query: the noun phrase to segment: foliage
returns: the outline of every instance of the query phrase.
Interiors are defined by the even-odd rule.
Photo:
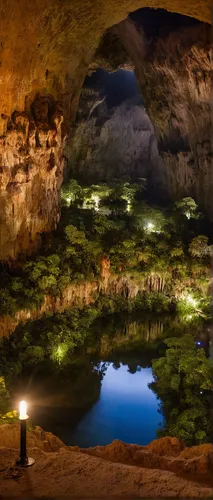
[[[185,198],[176,203],[171,210],[151,205],[143,199],[144,193],[143,185],[117,181],[89,186],[82,186],[72,178],[62,189],[62,197],[68,197],[70,207],[63,208],[61,221],[56,232],[45,237],[40,255],[29,259],[21,269],[13,271],[9,270],[3,273],[0,286],[0,314],[14,315],[19,308],[38,308],[47,294],[56,297],[63,293],[63,288],[70,284],[99,277],[101,259],[106,255],[110,257],[111,271],[120,274],[132,273],[136,279],[147,279],[154,274],[158,275],[160,280],[167,283],[166,292],[172,295],[180,294],[187,284],[204,294],[207,287],[208,260],[210,253],[207,236],[198,234],[190,230],[186,237],[179,220],[175,215],[189,209],[195,215],[198,205],[190,198]],[[199,259],[193,262],[194,257]]]
[[[194,238],[193,238],[189,246],[189,252],[192,257],[202,258],[209,255],[210,253],[210,248],[208,245],[208,237],[203,235],[200,235]]]
[[[190,197],[185,197],[175,203],[175,209],[178,210],[178,211],[189,219],[192,218],[199,218],[200,214],[197,212],[198,206],[194,200]]]
[[[208,413],[209,409],[210,395],[213,383],[213,360],[207,359],[203,349],[197,349],[193,336],[187,334],[180,338],[174,338],[166,339],[164,343],[168,346],[165,356],[153,361],[152,365],[153,369],[154,382],[149,385],[161,400],[162,404],[161,409],[166,419],[166,423],[163,433],[169,435],[178,437],[184,441],[189,445],[208,441],[210,432],[210,422]]]
[[[6,387],[4,378],[0,376],[0,424],[10,423],[15,422],[18,420],[18,416],[16,411],[11,409],[11,400],[10,395]]]

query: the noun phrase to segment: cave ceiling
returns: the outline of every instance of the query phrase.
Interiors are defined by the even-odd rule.
[[[31,94],[34,95],[38,90],[58,96],[63,95],[71,117],[79,97],[79,93],[88,67],[93,58],[102,36],[107,29],[125,19],[129,13],[144,7],[162,8],[185,15],[193,17],[210,24],[211,16],[211,0],[205,0],[148,0],[95,0],[51,0],[35,0],[31,2],[27,0],[2,0],[0,6],[0,16],[1,20],[0,33],[0,69],[1,73],[0,86],[1,132],[4,130],[4,120],[15,110],[24,110],[31,101]]]

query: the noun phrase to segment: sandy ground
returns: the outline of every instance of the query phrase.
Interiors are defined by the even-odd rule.
[[[58,498],[69,497],[78,499],[89,498],[96,499],[106,497],[110,500],[114,500],[123,497],[127,499],[161,497],[213,497],[213,445],[209,444],[188,448],[177,438],[166,437],[152,442],[148,446],[129,445],[116,440],[110,445],[81,450],[77,447],[68,447],[55,436],[37,427],[31,432],[27,432],[28,454],[35,459],[35,464],[31,467],[24,469],[16,466],[16,460],[19,455],[19,446],[20,432],[19,425],[4,424],[0,428],[0,499],[13,498]]]
[[[189,481],[177,476],[172,472],[155,469],[149,469],[109,462],[103,459],[72,451],[68,448],[62,448],[57,452],[45,452],[36,448],[30,449],[30,454],[36,461],[32,468],[22,469],[14,466],[18,451],[0,447],[0,498],[11,497],[41,497],[61,498],[66,497],[91,498],[104,497],[112,498],[117,497],[174,497],[178,496],[187,497],[202,497],[213,496],[213,488],[194,481]]]

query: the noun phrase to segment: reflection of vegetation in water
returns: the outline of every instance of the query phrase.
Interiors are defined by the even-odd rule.
[[[197,349],[192,335],[184,335],[183,337],[166,339],[165,343],[168,347],[165,356],[153,361],[152,366],[153,366],[154,382],[149,385],[152,389],[161,400],[161,410],[165,417],[165,427],[161,434],[174,436],[178,437],[188,444],[198,444],[202,442],[208,442],[210,435],[210,416],[209,412],[211,391],[213,386],[213,360],[207,359],[203,349]]]
[[[119,368],[120,364],[128,365],[129,372],[134,373],[141,367],[151,366],[153,358],[158,360],[160,354],[164,354],[163,340],[169,337],[180,336],[180,340],[174,339],[184,344],[187,340],[182,336],[184,332],[190,332],[193,324],[194,338],[190,337],[189,345],[195,346],[195,339],[203,328],[202,319],[191,322],[182,321],[180,316],[165,313],[159,316],[154,313],[157,294],[150,294],[148,303],[145,295],[143,301],[138,299],[128,303],[131,313],[126,313],[127,300],[120,297],[109,298],[108,307],[105,296],[92,306],[81,309],[73,309],[62,315],[57,315],[18,327],[10,339],[2,339],[0,345],[1,372],[5,375],[5,379],[9,388],[13,394],[19,380],[23,385],[23,379],[32,380],[31,386],[35,387],[40,382],[38,393],[39,399],[45,401],[50,399],[49,406],[54,405],[54,412],[59,422],[64,421],[63,412],[66,405],[71,409],[66,418],[74,419],[78,418],[96,402],[100,393],[101,381],[104,374],[105,366],[99,364],[99,359],[113,362],[115,368]],[[154,360],[153,365],[158,385],[153,387],[162,401],[162,410],[167,420],[166,433],[173,435],[178,435],[188,443],[205,441],[208,434],[208,417],[203,405],[208,401],[203,397],[202,415],[205,417],[203,426],[200,430],[200,418],[195,418],[193,434],[185,430],[185,424],[183,420],[175,420],[181,413],[183,408],[188,408],[187,402],[183,403],[185,392],[180,398],[178,390],[173,394],[156,368]],[[67,345],[64,357],[55,357],[54,354],[60,345]],[[145,312],[152,302],[152,314]],[[165,297],[162,297],[162,309],[165,308]],[[165,358],[160,358],[162,363],[161,367],[165,367]],[[114,314],[106,315],[110,308]],[[193,400],[189,409],[193,413]],[[169,301],[167,301],[165,310],[169,308]],[[178,413],[173,412],[177,405]],[[10,402],[7,398],[8,411]],[[140,310],[144,307],[143,316]],[[173,419],[169,418],[172,411]],[[48,418],[52,419],[51,412]],[[198,401],[194,399],[196,406]],[[197,398],[201,397],[198,392]],[[202,430],[203,434],[197,432]],[[194,353],[198,354],[195,348]]]

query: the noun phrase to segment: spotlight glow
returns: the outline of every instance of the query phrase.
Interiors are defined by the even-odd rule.
[[[131,203],[128,199],[127,204],[127,212],[130,212],[131,210]]]
[[[97,195],[92,195],[91,200],[94,202],[95,206],[95,210],[98,211],[99,211],[100,197]]]
[[[186,298],[186,300],[188,303],[189,304],[194,307],[197,307],[197,301],[190,295],[189,294]]]

